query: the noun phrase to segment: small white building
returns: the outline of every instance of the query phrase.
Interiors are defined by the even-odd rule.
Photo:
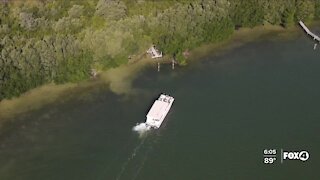
[[[159,53],[159,50],[156,49],[154,45],[152,45],[147,51],[148,55],[149,53],[153,59],[157,58],[161,58],[162,56],[162,52]]]

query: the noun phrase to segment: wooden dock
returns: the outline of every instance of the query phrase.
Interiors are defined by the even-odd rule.
[[[302,21],[299,21],[300,26],[304,29],[305,32],[315,40],[319,42],[320,42],[320,37],[311,32]]]

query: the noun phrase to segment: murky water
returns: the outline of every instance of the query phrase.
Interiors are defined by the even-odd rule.
[[[156,72],[156,67],[145,69],[134,82],[135,93],[128,96],[114,94],[103,88],[80,93],[80,97],[87,93],[86,98],[77,97],[63,102],[48,105],[38,110],[16,118],[14,122],[3,129],[0,138],[0,180],[28,180],[87,179],[102,180],[125,179],[147,180],[210,179],[316,179],[320,177],[319,169],[320,165],[320,82],[320,50],[314,51],[312,42],[303,35],[296,39],[285,41],[271,41],[265,40],[248,44],[221,54],[209,56],[186,67],[171,70],[169,65],[162,66],[160,74]],[[145,116],[156,97],[163,92],[175,97],[175,102],[163,125],[160,129],[141,136],[132,130],[136,123],[145,121]],[[279,151],[275,163],[267,165],[263,163],[263,151],[267,148],[282,149],[290,151],[299,150],[307,150],[310,154],[309,160],[305,162],[288,160],[281,164]]]

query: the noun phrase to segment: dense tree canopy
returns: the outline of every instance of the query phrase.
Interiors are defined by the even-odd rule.
[[[9,98],[16,96],[30,89],[49,82],[61,83],[68,82],[77,82],[89,77],[91,68],[106,69],[127,63],[129,56],[143,52],[152,44],[156,44],[165,54],[174,56],[182,63],[186,62],[182,53],[187,49],[191,49],[203,43],[217,42],[228,38],[237,27],[252,27],[265,24],[281,25],[285,27],[294,25],[297,20],[311,21],[316,18],[320,18],[320,0],[289,0],[285,1],[271,0],[137,0],[43,0],[21,1],[0,1],[0,99]]]

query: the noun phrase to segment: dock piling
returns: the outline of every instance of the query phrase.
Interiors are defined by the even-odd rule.
[[[172,67],[173,71],[175,67],[175,63],[173,58],[172,60]]]

